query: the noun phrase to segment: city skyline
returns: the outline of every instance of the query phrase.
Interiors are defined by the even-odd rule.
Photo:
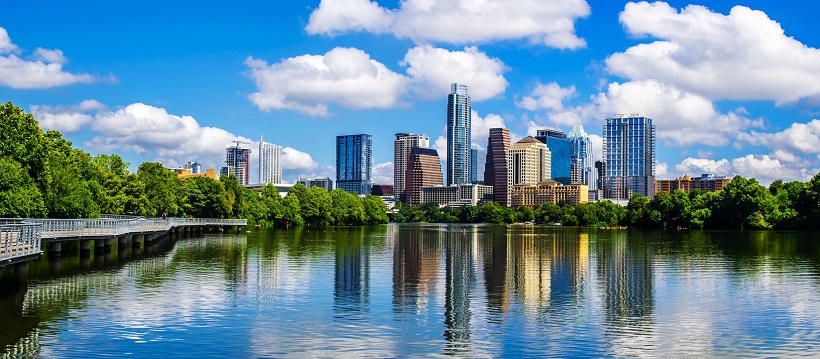
[[[233,140],[251,142],[249,148],[257,148],[260,134],[282,147],[283,182],[293,183],[298,177],[335,177],[333,137],[349,133],[367,133],[373,136],[373,183],[393,183],[393,133],[426,133],[446,166],[446,118],[442,105],[453,83],[468,85],[472,99],[471,142],[485,152],[489,127],[507,127],[514,142],[547,127],[569,133],[576,123],[587,128],[595,160],[602,154],[600,129],[606,119],[621,113],[640,113],[654,120],[657,130],[657,179],[705,173],[754,177],[766,185],[774,179],[803,180],[820,171],[820,49],[820,39],[810,15],[820,10],[820,3],[807,2],[798,7],[758,0],[722,1],[615,2],[599,0],[554,2],[552,9],[539,2],[516,3],[489,1],[467,12],[456,0],[438,1],[429,8],[418,7],[417,1],[315,0],[304,3],[183,4],[146,1],[132,6],[112,3],[80,8],[64,2],[11,2],[0,16],[0,101],[9,101],[33,113],[43,128],[60,130],[74,145],[94,154],[120,154],[134,169],[144,161],[157,161],[174,168],[195,160],[205,168],[222,167],[226,148]],[[258,178],[257,166],[251,166],[250,179]],[[258,163],[258,151],[252,151],[250,161]],[[125,11],[134,16],[110,16]]]

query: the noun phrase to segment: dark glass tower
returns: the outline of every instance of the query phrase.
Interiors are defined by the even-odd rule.
[[[564,132],[548,129],[546,130],[538,130],[535,138],[540,141],[546,144],[551,154],[551,178],[556,181],[566,185],[571,184],[572,150],[572,143]]]
[[[508,161],[507,156],[510,146],[510,139],[509,130],[505,128],[490,128],[489,134],[484,177],[485,185],[493,186],[493,197],[495,202],[505,206],[509,206],[510,200],[508,189]]]
[[[613,118],[606,119],[606,123],[603,127],[604,149],[604,157],[606,173],[603,181],[604,198],[621,199],[626,199],[637,193],[653,198],[655,193],[655,180],[654,176],[655,156],[655,128],[651,119],[637,114],[630,115],[618,115]]]
[[[371,135],[363,134],[336,136],[336,168],[337,188],[340,188],[350,193],[357,193],[361,195],[365,195],[370,194],[372,185],[372,142]]]
[[[470,160],[471,138],[471,104],[466,85],[454,83],[451,86],[451,92],[448,96],[447,131],[447,185],[470,183]]]

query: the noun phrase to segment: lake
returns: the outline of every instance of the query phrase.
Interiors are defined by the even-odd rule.
[[[82,255],[76,246],[70,247],[59,262],[44,257],[30,263],[26,279],[18,279],[6,268],[0,286],[0,346],[5,356],[56,358],[117,357],[266,358],[293,357],[769,357],[797,356],[820,357],[820,233],[799,232],[659,231],[575,229],[535,226],[393,224],[384,226],[278,230],[251,229],[250,233],[221,233],[166,241],[138,251],[127,248],[104,254]]]

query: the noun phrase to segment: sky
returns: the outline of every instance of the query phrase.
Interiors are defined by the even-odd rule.
[[[392,183],[393,140],[399,131],[426,134],[444,159],[447,94],[452,82],[467,84],[473,102],[472,140],[475,147],[485,149],[489,127],[508,127],[514,140],[547,128],[567,131],[581,123],[592,138],[595,158],[601,158],[601,124],[616,114],[639,113],[653,119],[657,133],[657,179],[708,173],[753,177],[765,185],[776,179],[806,181],[820,171],[820,36],[816,24],[820,2],[808,0],[782,2],[765,0],[636,2],[605,0],[458,0],[160,1],[145,0],[138,2],[11,1],[0,14],[0,101],[10,101],[35,115],[42,128],[60,130],[74,145],[92,154],[113,153],[122,156],[134,170],[145,161],[158,161],[172,168],[194,160],[211,169],[224,165],[225,147],[235,140],[247,142],[255,149],[260,138],[283,147],[283,180],[291,183],[301,176],[335,178],[335,135],[367,133],[373,136],[374,183]],[[256,162],[252,162],[251,179],[256,180]]]

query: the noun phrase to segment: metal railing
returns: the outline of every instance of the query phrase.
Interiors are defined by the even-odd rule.
[[[247,226],[247,219],[241,219],[181,218],[175,217],[162,218],[125,216],[107,216],[103,218],[85,219],[42,219],[38,218],[16,219],[0,219],[0,225],[13,225],[21,223],[36,223],[42,225],[42,238],[55,239],[90,237],[104,237],[109,236],[114,237],[134,233],[159,232],[168,231],[175,227],[206,226]]]
[[[0,225],[0,264],[6,264],[18,258],[25,257],[42,253],[40,249],[41,242],[42,228],[42,224],[20,222],[20,223]]]

